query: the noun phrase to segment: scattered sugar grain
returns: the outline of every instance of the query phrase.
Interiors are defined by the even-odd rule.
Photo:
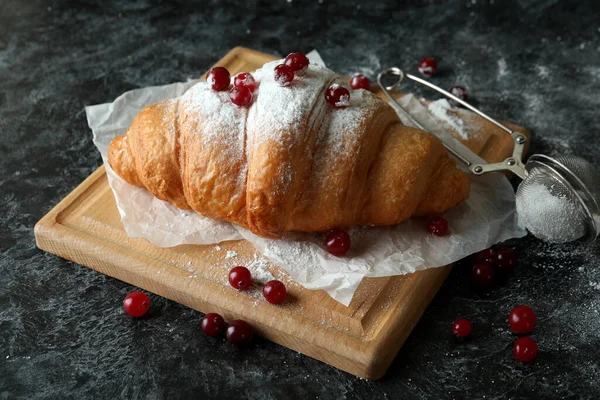
[[[225,256],[226,259],[235,258],[238,256],[238,253],[234,251],[228,250]]]

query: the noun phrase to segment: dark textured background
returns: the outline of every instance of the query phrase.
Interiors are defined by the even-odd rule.
[[[546,245],[530,237],[509,243],[519,253],[520,267],[510,280],[482,294],[471,287],[468,265],[456,267],[385,376],[378,382],[364,381],[262,339],[244,351],[202,335],[197,326],[202,314],[154,295],[151,317],[135,321],[123,314],[120,301],[133,287],[36,249],[32,226],[52,207],[101,164],[85,119],[84,106],[110,101],[126,90],[198,77],[232,47],[241,45],[280,55],[317,48],[331,67],[341,73],[364,72],[373,77],[380,68],[396,64],[414,72],[421,57],[431,55],[439,59],[441,73],[433,81],[444,86],[465,85],[476,103],[490,114],[523,124],[534,132],[533,151],[551,154],[579,154],[599,166],[600,48],[600,1],[511,0],[478,0],[417,2],[291,1],[209,2],[109,1],[102,2],[0,0],[0,398],[207,398],[453,398],[597,397],[600,391],[600,245]],[[511,352],[515,336],[507,329],[506,315],[516,304],[528,304],[538,312],[538,326],[532,335],[541,346],[538,358],[527,366],[514,361]],[[471,340],[461,344],[450,335],[450,324],[458,315],[470,318],[475,328]]]

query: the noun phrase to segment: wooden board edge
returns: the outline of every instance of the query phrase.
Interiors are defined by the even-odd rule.
[[[369,374],[365,378],[371,380],[378,380],[385,374],[390,365],[396,357],[398,352],[410,335],[431,302],[445,281],[454,266],[452,264],[427,270],[436,274],[426,274],[420,277],[419,280],[431,279],[434,283],[429,283],[427,292],[421,292],[419,296],[412,296],[410,301],[402,305],[402,310],[398,310],[398,303],[396,309],[402,317],[395,320],[389,319],[380,330],[381,334],[377,339],[373,341],[373,346],[370,350],[374,356],[372,363],[368,367]]]

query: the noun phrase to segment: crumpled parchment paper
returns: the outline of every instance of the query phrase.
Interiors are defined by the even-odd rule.
[[[527,233],[517,225],[514,190],[503,174],[490,174],[478,177],[471,175],[471,193],[468,201],[444,213],[452,232],[444,237],[433,237],[424,228],[425,220],[420,218],[412,219],[393,227],[360,227],[351,229],[352,248],[346,257],[339,258],[328,254],[322,247],[323,234],[302,234],[283,240],[264,239],[236,225],[203,217],[193,212],[179,209],[167,202],[157,199],[144,189],[129,185],[114,173],[106,161],[108,145],[113,138],[125,132],[138,112],[144,107],[155,102],[180,96],[198,80],[133,90],[120,95],[114,102],[86,107],[88,123],[93,133],[94,141],[104,160],[109,183],[113,191],[124,228],[129,236],[145,238],[160,247],[171,247],[183,244],[208,244],[244,238],[249,241],[266,257],[287,271],[295,281],[309,289],[324,289],[334,299],[347,306],[363,277],[376,277],[407,274],[420,270],[447,265],[501,241],[523,236]],[[400,99],[401,104],[429,130],[447,140],[452,139],[414,96],[408,95]],[[311,62],[324,63],[314,50],[309,55]]]

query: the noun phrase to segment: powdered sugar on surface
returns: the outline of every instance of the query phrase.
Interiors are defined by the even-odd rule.
[[[506,76],[508,73],[507,63],[505,59],[503,58],[502,58],[497,61],[498,69],[498,77],[500,78]]]
[[[238,256],[238,253],[234,251],[228,250],[225,257],[227,259],[234,258]]]
[[[452,114],[451,112],[453,108],[447,99],[440,99],[429,104],[428,109],[432,116],[438,121],[457,132],[462,139],[466,140],[470,139],[470,135],[469,130],[462,119]]]

